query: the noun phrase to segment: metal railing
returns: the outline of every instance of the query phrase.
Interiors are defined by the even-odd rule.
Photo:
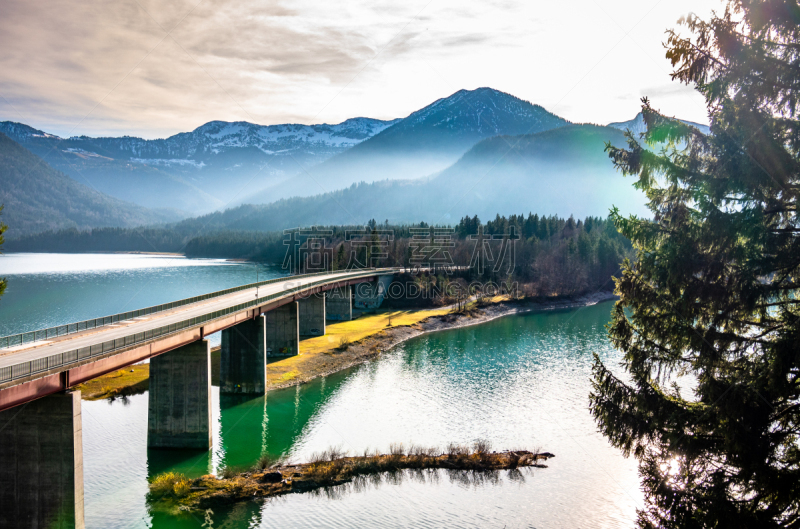
[[[23,333],[0,337],[0,349],[17,346],[97,328],[136,318],[170,310],[183,306],[234,293],[238,291],[254,288],[286,280],[290,278],[304,278],[334,273],[329,271],[291,276],[286,276],[230,288],[163,304],[112,315],[82,321]]]
[[[283,291],[203,315],[153,329],[129,335],[116,339],[69,351],[0,368],[0,383],[4,383],[69,365],[90,358],[142,343],[196,326],[263,303],[331,282],[331,280],[321,280],[302,285]],[[396,269],[374,269],[347,277],[353,279],[372,276],[378,273],[394,271]],[[277,281],[290,279],[310,277],[333,272],[325,272],[278,278]],[[275,283],[276,279],[258,284]]]

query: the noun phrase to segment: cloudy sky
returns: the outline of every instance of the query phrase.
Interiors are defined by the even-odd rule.
[[[704,17],[722,6],[718,0],[683,0],[443,1],[435,0],[314,2],[310,1],[195,0],[167,2],[156,0],[52,0],[45,2],[2,0],[0,14],[0,119],[23,122],[58,135],[134,135],[152,139],[190,130],[210,120],[244,120],[264,124],[288,123],[336,123],[357,115],[385,119],[401,117],[459,89],[489,86],[538,104],[572,121],[605,123],[633,118],[645,94],[665,113],[707,123],[702,99],[691,89],[670,80],[671,68],[663,53],[664,29],[676,26],[677,18],[692,12]]]

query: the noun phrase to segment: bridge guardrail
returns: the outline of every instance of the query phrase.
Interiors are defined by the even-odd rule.
[[[256,306],[275,299],[330,282],[330,280],[322,280],[295,287],[289,290],[273,294],[203,315],[135,334],[89,346],[13,365],[0,368],[0,383],[5,383],[13,380],[48,371],[55,368],[66,366],[77,361],[111,352],[167,335],[238,312],[246,308]],[[371,276],[381,272],[386,272],[396,270],[391,268],[369,270],[348,278],[349,279]],[[299,276],[289,276],[279,279],[305,278],[321,274],[316,273]]]
[[[290,278],[304,278],[333,273],[328,271],[292,276],[287,276],[239,286],[192,297],[172,302],[126,312],[43,329],[1,337],[0,338],[0,349],[7,348],[93,329],[105,326],[139,317],[166,311],[190,304],[230,294],[239,291],[275,283]]]

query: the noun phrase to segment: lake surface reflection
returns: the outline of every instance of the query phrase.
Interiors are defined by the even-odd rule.
[[[209,516],[214,527],[632,527],[641,496],[634,460],[623,458],[597,431],[587,409],[592,352],[598,352],[610,366],[618,355],[606,342],[603,325],[609,319],[610,302],[579,310],[512,316],[471,328],[439,332],[409,341],[373,362],[305,385],[271,394],[266,398],[245,399],[221,398],[214,387],[214,448],[206,454],[146,450],[147,394],[135,396],[125,401],[84,403],[84,427],[87,524],[98,527],[202,527],[206,519],[148,514],[144,499],[147,477],[170,470],[193,476],[251,465],[263,452],[301,462],[330,446],[339,446],[354,455],[368,449],[387,450],[391,442],[444,447],[448,442],[471,443],[478,439],[489,439],[494,449],[540,448],[557,454],[546,469],[480,475],[434,471],[364,481],[315,494],[297,495],[220,510]]]
[[[616,366],[620,355],[607,342],[604,326],[609,319],[610,302],[578,310],[511,316],[475,327],[438,332],[409,341],[368,364],[259,399],[222,398],[213,387],[213,449],[207,453],[147,450],[147,394],[110,401],[83,402],[83,431],[86,521],[90,529],[122,528],[411,527],[632,527],[642,499],[634,460],[623,458],[597,431],[588,409],[592,355],[596,351],[609,366]],[[337,445],[354,455],[368,449],[388,450],[390,442],[444,447],[449,442],[468,443],[487,438],[495,449],[538,448],[557,454],[546,469],[478,474],[433,471],[379,476],[314,494],[292,495],[261,503],[242,504],[199,517],[152,514],[145,500],[148,477],[171,469],[192,476],[252,465],[262,453],[304,462],[312,453]],[[148,256],[51,256],[39,254],[1,256],[0,275],[10,278],[8,292],[0,301],[0,336],[141,307],[255,281],[254,265]],[[281,271],[261,269],[260,279],[277,276]]]

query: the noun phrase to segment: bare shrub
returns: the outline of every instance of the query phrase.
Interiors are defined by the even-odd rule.
[[[329,447],[327,451],[327,459],[330,461],[334,461],[342,458],[346,456],[347,452],[343,450],[341,446],[336,446],[334,447]]]
[[[463,445],[451,442],[447,446],[446,451],[449,457],[468,455],[469,453],[469,448]]]
[[[473,443],[473,451],[477,454],[482,455],[488,453],[491,449],[491,442],[487,440],[483,439],[479,439]]]
[[[341,446],[332,446],[320,452],[316,452],[312,453],[309,459],[310,464],[311,463],[333,462],[346,456],[347,453]]]
[[[279,462],[267,454],[262,454],[254,465],[253,468],[256,470],[264,470],[271,467]]]
[[[404,448],[402,443],[391,443],[389,447],[389,453],[394,456],[401,456],[405,454]]]
[[[224,479],[230,479],[236,477],[243,470],[237,467],[230,466],[223,469],[221,474]]]
[[[313,452],[309,458],[309,463],[315,464],[327,461],[327,451],[323,451],[321,452]]]
[[[408,455],[412,456],[427,457],[433,457],[438,456],[439,452],[438,448],[434,447],[425,447],[420,445],[412,444],[408,451]]]

